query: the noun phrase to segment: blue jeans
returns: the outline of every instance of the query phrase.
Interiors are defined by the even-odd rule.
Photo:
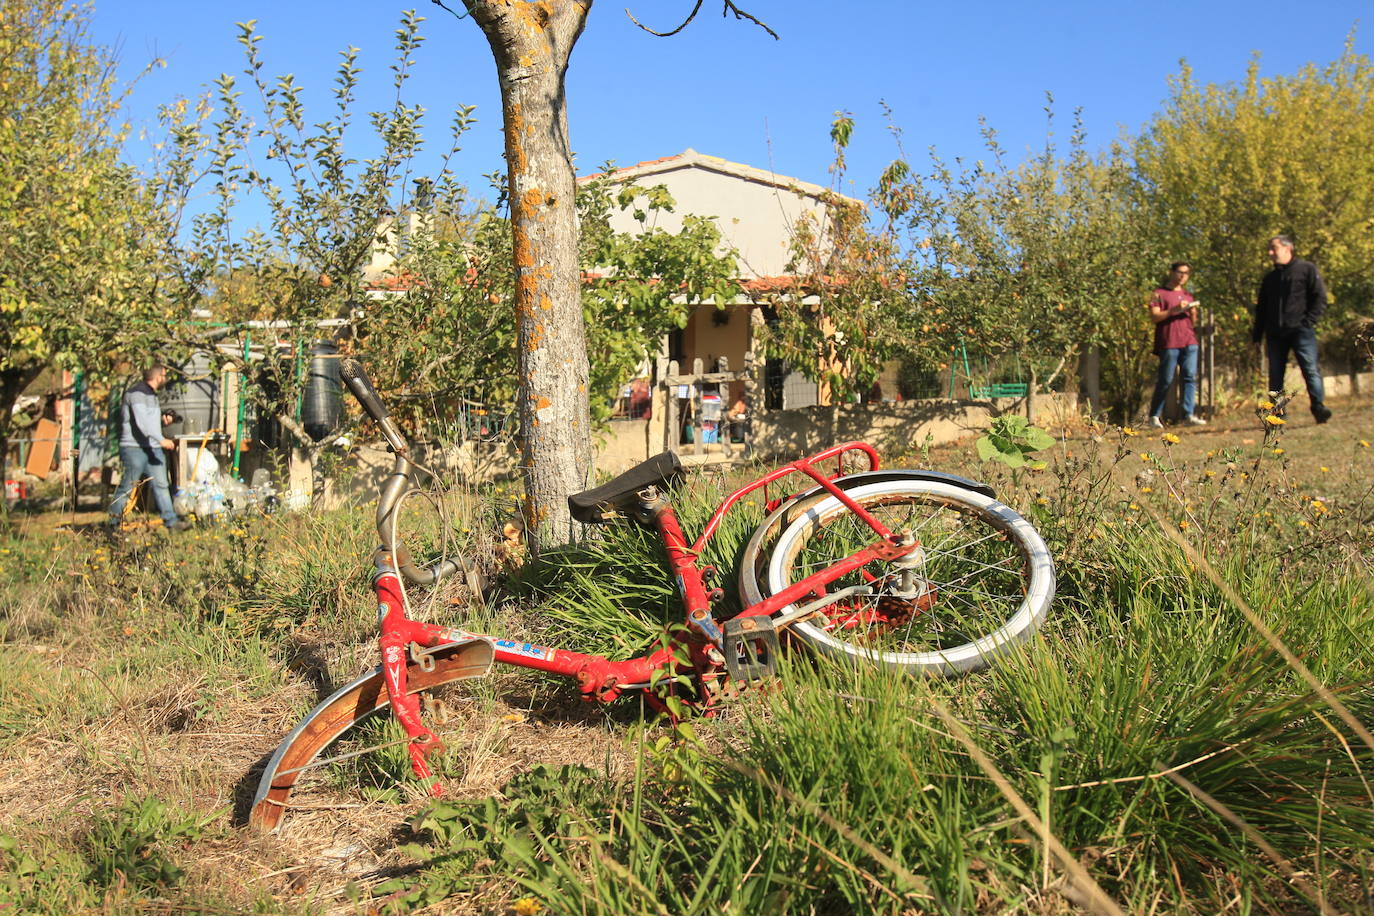
[[[158,512],[166,525],[176,522],[178,517],[173,507],[165,461],[161,453],[152,454],[139,447],[120,446],[120,457],[123,468],[121,480],[109,509],[110,517],[116,522],[122,517],[128,498],[136,483],[144,477],[151,479]]]
[[[1285,374],[1290,351],[1296,359],[1304,379],[1309,396],[1310,406],[1315,409],[1324,406],[1324,387],[1317,360],[1317,342],[1314,329],[1305,327],[1267,332],[1265,337],[1269,371],[1269,390],[1277,392],[1283,390]]]
[[[1199,347],[1196,343],[1180,348],[1165,349],[1161,352],[1155,389],[1150,408],[1149,415],[1156,418],[1161,415],[1169,387],[1173,382],[1176,370],[1181,370],[1182,382],[1181,408],[1184,416],[1191,416],[1194,412],[1196,401]]]

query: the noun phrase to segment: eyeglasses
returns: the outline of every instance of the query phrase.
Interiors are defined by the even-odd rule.
[[[1190,275],[1191,271],[1186,268],[1178,268],[1174,272],[1180,275]]]

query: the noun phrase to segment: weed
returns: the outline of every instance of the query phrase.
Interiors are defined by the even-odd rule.
[[[176,812],[165,803],[153,797],[127,799],[108,815],[100,818],[93,825],[86,843],[86,858],[90,868],[88,879],[96,887],[107,889],[119,883],[139,892],[174,886],[182,879],[185,873],[172,859],[169,847],[179,841],[193,841],[199,838],[201,827],[195,818]]]

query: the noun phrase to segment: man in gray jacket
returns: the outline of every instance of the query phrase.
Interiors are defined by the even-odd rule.
[[[118,525],[123,516],[128,498],[135,485],[145,477],[151,479],[156,505],[166,527],[170,530],[182,530],[190,525],[179,518],[173,507],[169,486],[165,453],[176,446],[162,433],[163,412],[156,393],[166,382],[167,368],[156,362],[142,373],[142,380],[127,391],[123,400],[120,445],[122,476],[109,510],[112,525]]]

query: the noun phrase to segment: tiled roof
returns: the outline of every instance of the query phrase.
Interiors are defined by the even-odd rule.
[[[701,153],[691,148],[678,154],[646,161],[615,169],[608,173],[598,173],[578,177],[580,183],[603,177],[619,182],[628,182],[639,178],[684,168],[701,168],[738,178],[792,191],[803,195],[817,198],[834,193],[828,188],[744,164]]]

